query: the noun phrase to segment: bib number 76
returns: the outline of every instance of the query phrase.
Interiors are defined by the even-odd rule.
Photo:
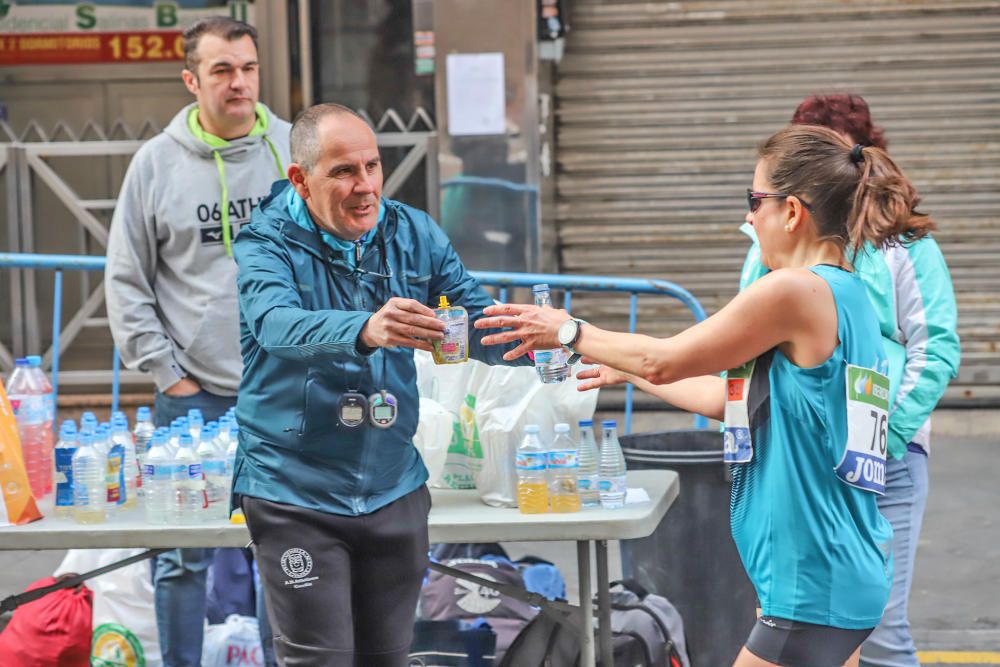
[[[846,375],[847,413],[847,439],[843,456],[835,471],[838,477],[848,485],[881,495],[885,487],[885,463],[887,448],[889,377],[870,369],[848,365]]]

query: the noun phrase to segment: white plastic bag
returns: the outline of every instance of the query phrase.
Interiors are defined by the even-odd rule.
[[[259,634],[257,618],[231,614],[224,623],[207,626],[205,630],[202,657],[202,667],[263,667],[264,661]]]
[[[421,456],[429,474],[429,479],[428,483],[432,486],[439,486],[443,484],[443,477],[448,451],[454,432],[454,419],[452,413],[447,410],[438,402],[426,397],[421,397],[419,407],[419,422],[413,442]]]
[[[575,376],[585,366],[575,365],[569,378],[560,384],[542,384],[533,366],[491,366],[472,359],[463,364],[436,365],[429,353],[417,351],[415,357],[418,389],[422,398],[430,398],[451,416],[453,429],[442,474],[438,476],[432,472],[429,484],[441,488],[477,488],[484,503],[494,506],[516,507],[516,481],[514,467],[514,455],[525,424],[539,424],[544,438],[551,438],[554,424],[564,422],[574,425],[580,420],[592,417],[598,400],[598,391],[578,392],[579,382]]]
[[[484,460],[476,479],[476,487],[484,503],[491,506],[516,507],[516,472],[514,462],[517,447],[526,424],[537,424],[541,429],[543,441],[551,441],[554,425],[563,422],[575,426],[579,420],[592,418],[597,403],[598,391],[578,392],[580,382],[575,376],[584,366],[574,365],[569,378],[563,382],[554,384],[541,384],[534,367],[491,366],[482,384],[477,387],[476,421]]]
[[[475,422],[476,388],[489,371],[489,366],[472,359],[464,363],[436,365],[430,353],[416,350],[414,357],[417,374],[417,383],[420,396],[436,402],[452,416],[452,432],[447,448],[443,470],[440,475],[430,477],[429,485],[440,488],[474,488],[476,475],[482,464],[482,454]]]
[[[85,584],[94,592],[93,611],[94,640],[92,650],[92,665],[103,667],[159,667],[162,663],[155,616],[153,590],[151,575],[151,561],[147,559],[88,580]],[[84,573],[141,553],[145,549],[74,549],[69,551],[55,573],[56,577],[69,573]]]

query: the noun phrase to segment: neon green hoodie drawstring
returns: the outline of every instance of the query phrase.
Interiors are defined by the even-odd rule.
[[[219,149],[229,146],[230,142],[209,133],[204,130],[198,121],[198,109],[195,105],[188,114],[188,126],[194,136],[200,139],[212,148],[212,154],[216,165],[221,187],[221,195],[220,206],[223,243],[228,257],[232,257],[232,246],[231,231],[229,223],[229,206],[228,185],[225,172],[224,162]],[[267,134],[269,122],[266,108],[259,102],[256,107],[257,122],[248,136],[261,136],[269,148],[276,164],[279,180],[285,177],[284,170],[277,149]]]

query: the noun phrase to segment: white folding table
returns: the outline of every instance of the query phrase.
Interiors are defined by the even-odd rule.
[[[645,489],[650,501],[628,504],[619,510],[585,509],[577,513],[524,515],[511,508],[492,508],[484,505],[474,490],[432,490],[432,508],[429,519],[429,541],[442,543],[532,541],[575,541],[577,545],[583,644],[580,664],[589,667],[596,665],[593,635],[588,629],[593,625],[591,571],[591,542],[595,549],[598,593],[599,645],[603,664],[611,666],[610,604],[607,541],[645,537],[654,531],[679,493],[678,475],[672,471],[633,471],[628,474],[628,487]],[[250,539],[246,526],[218,520],[191,526],[161,526],[144,523],[141,512],[115,515],[107,523],[81,526],[69,518],[49,516],[27,525],[0,528],[0,550],[20,550],[97,548],[246,547]]]

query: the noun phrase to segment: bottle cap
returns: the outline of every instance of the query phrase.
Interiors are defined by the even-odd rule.
[[[190,447],[193,443],[192,437],[189,433],[185,433],[180,435],[179,442],[180,446],[182,447],[186,446]]]
[[[446,295],[439,295],[439,301],[438,308],[440,309],[445,308],[449,308],[450,306]]]
[[[559,423],[554,425],[554,433],[570,433],[570,428],[569,424],[565,423]]]
[[[534,285],[532,289],[533,293],[541,292],[546,291],[550,291],[549,284],[544,283]]]
[[[166,444],[168,437],[168,433],[163,431],[162,429],[157,429],[154,433],[151,440],[152,446],[162,446]]]
[[[200,409],[196,408],[188,409],[187,415],[188,419],[198,418],[203,420],[203,415]]]
[[[76,425],[70,420],[65,421],[60,428],[60,440],[71,440],[76,439],[77,436]]]
[[[19,367],[27,366],[30,364],[26,358],[17,358],[15,361],[15,366],[21,366]]]
[[[578,426],[581,427],[592,427],[593,425],[593,421],[588,419],[589,420],[581,420],[578,422]]]
[[[617,424],[616,420],[604,420],[606,421],[602,421],[602,428],[616,428]]]
[[[94,441],[94,434],[90,432],[86,431],[80,434],[79,438],[79,442],[81,446],[85,446],[92,445]]]
[[[137,416],[137,421],[151,421],[151,410],[149,406],[142,406],[137,409],[136,418]]]
[[[524,426],[524,432],[527,434],[536,434],[540,433],[540,426],[533,424],[529,424]]]
[[[35,355],[30,355],[25,358],[28,364],[33,367],[41,367],[42,357]]]

